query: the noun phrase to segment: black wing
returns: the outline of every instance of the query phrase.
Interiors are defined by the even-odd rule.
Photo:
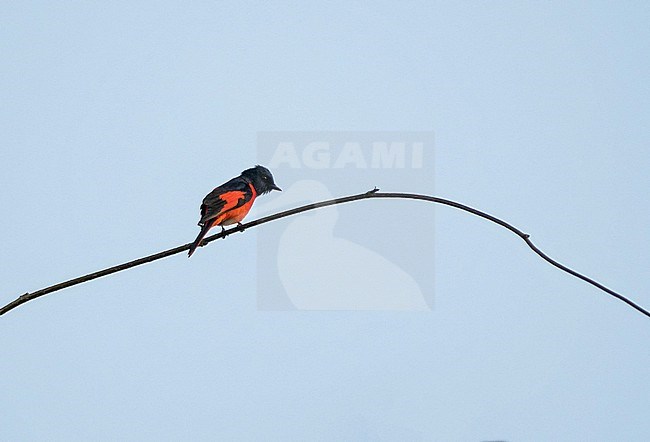
[[[201,212],[201,218],[198,225],[202,226],[208,221],[217,217],[226,212],[237,208],[248,202],[253,197],[249,182],[241,177],[236,177],[216,188],[205,197],[200,208]]]

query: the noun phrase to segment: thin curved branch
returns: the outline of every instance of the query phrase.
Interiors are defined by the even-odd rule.
[[[608,288],[594,280],[577,272],[550,258],[534,245],[527,234],[506,222],[486,213],[473,208],[450,200],[426,195],[406,193],[391,193],[379,192],[376,188],[368,192],[309,204],[260,218],[208,237],[202,242],[206,244],[237,232],[272,221],[315,209],[364,199],[381,198],[409,199],[426,201],[450,206],[483,218],[504,227],[523,239],[534,252],[552,265],[596,287],[614,297],[624,302],[649,318],[650,312],[624,296]],[[0,316],[27,302],[50,293],[108,275],[183,252],[189,250],[191,242],[183,245],[125,263],[92,273],[41,289],[37,291],[24,294],[0,309]]]

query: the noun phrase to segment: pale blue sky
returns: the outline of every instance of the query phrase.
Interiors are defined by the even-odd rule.
[[[650,100],[650,6],[644,2],[393,2],[359,3],[75,2],[18,2],[0,3],[0,129],[3,136],[0,167],[3,245],[0,254],[3,305],[22,293],[192,240],[196,236],[197,204],[210,189],[257,162],[256,138],[259,131],[435,131],[435,189],[383,189],[433,193],[478,207],[521,227],[548,254],[650,307],[650,212],[648,208]],[[513,235],[492,224],[445,207],[431,208],[435,213],[435,308],[425,313],[265,311],[257,310],[256,238],[264,226],[202,249],[190,261],[182,254],[38,299],[0,318],[0,398],[0,440],[386,440],[645,440],[650,432],[650,320],[594,288],[544,263]],[[430,234],[432,226],[404,216],[388,217],[391,202],[372,202],[364,228],[381,236],[401,227],[418,235]],[[352,169],[348,194],[368,189],[366,181]],[[398,243],[398,256],[418,244]]]

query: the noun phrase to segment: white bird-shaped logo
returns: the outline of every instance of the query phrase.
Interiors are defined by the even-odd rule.
[[[351,240],[335,236],[333,231],[338,219],[337,206],[330,206],[291,218],[280,237],[277,258],[278,276],[292,304],[299,310],[384,310],[417,311],[430,310],[416,281],[395,263],[378,253]],[[277,198],[259,208],[263,212],[273,211],[303,202],[313,202],[333,198],[324,183],[313,180],[302,180],[293,184]]]

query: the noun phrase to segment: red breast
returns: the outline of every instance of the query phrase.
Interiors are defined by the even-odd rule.
[[[213,221],[212,226],[225,226],[234,224],[239,223],[243,220],[250,210],[257,195],[257,193],[252,183],[249,183],[250,192],[252,193],[250,200],[248,201],[240,207],[227,211],[221,215],[215,218],[214,223]]]

